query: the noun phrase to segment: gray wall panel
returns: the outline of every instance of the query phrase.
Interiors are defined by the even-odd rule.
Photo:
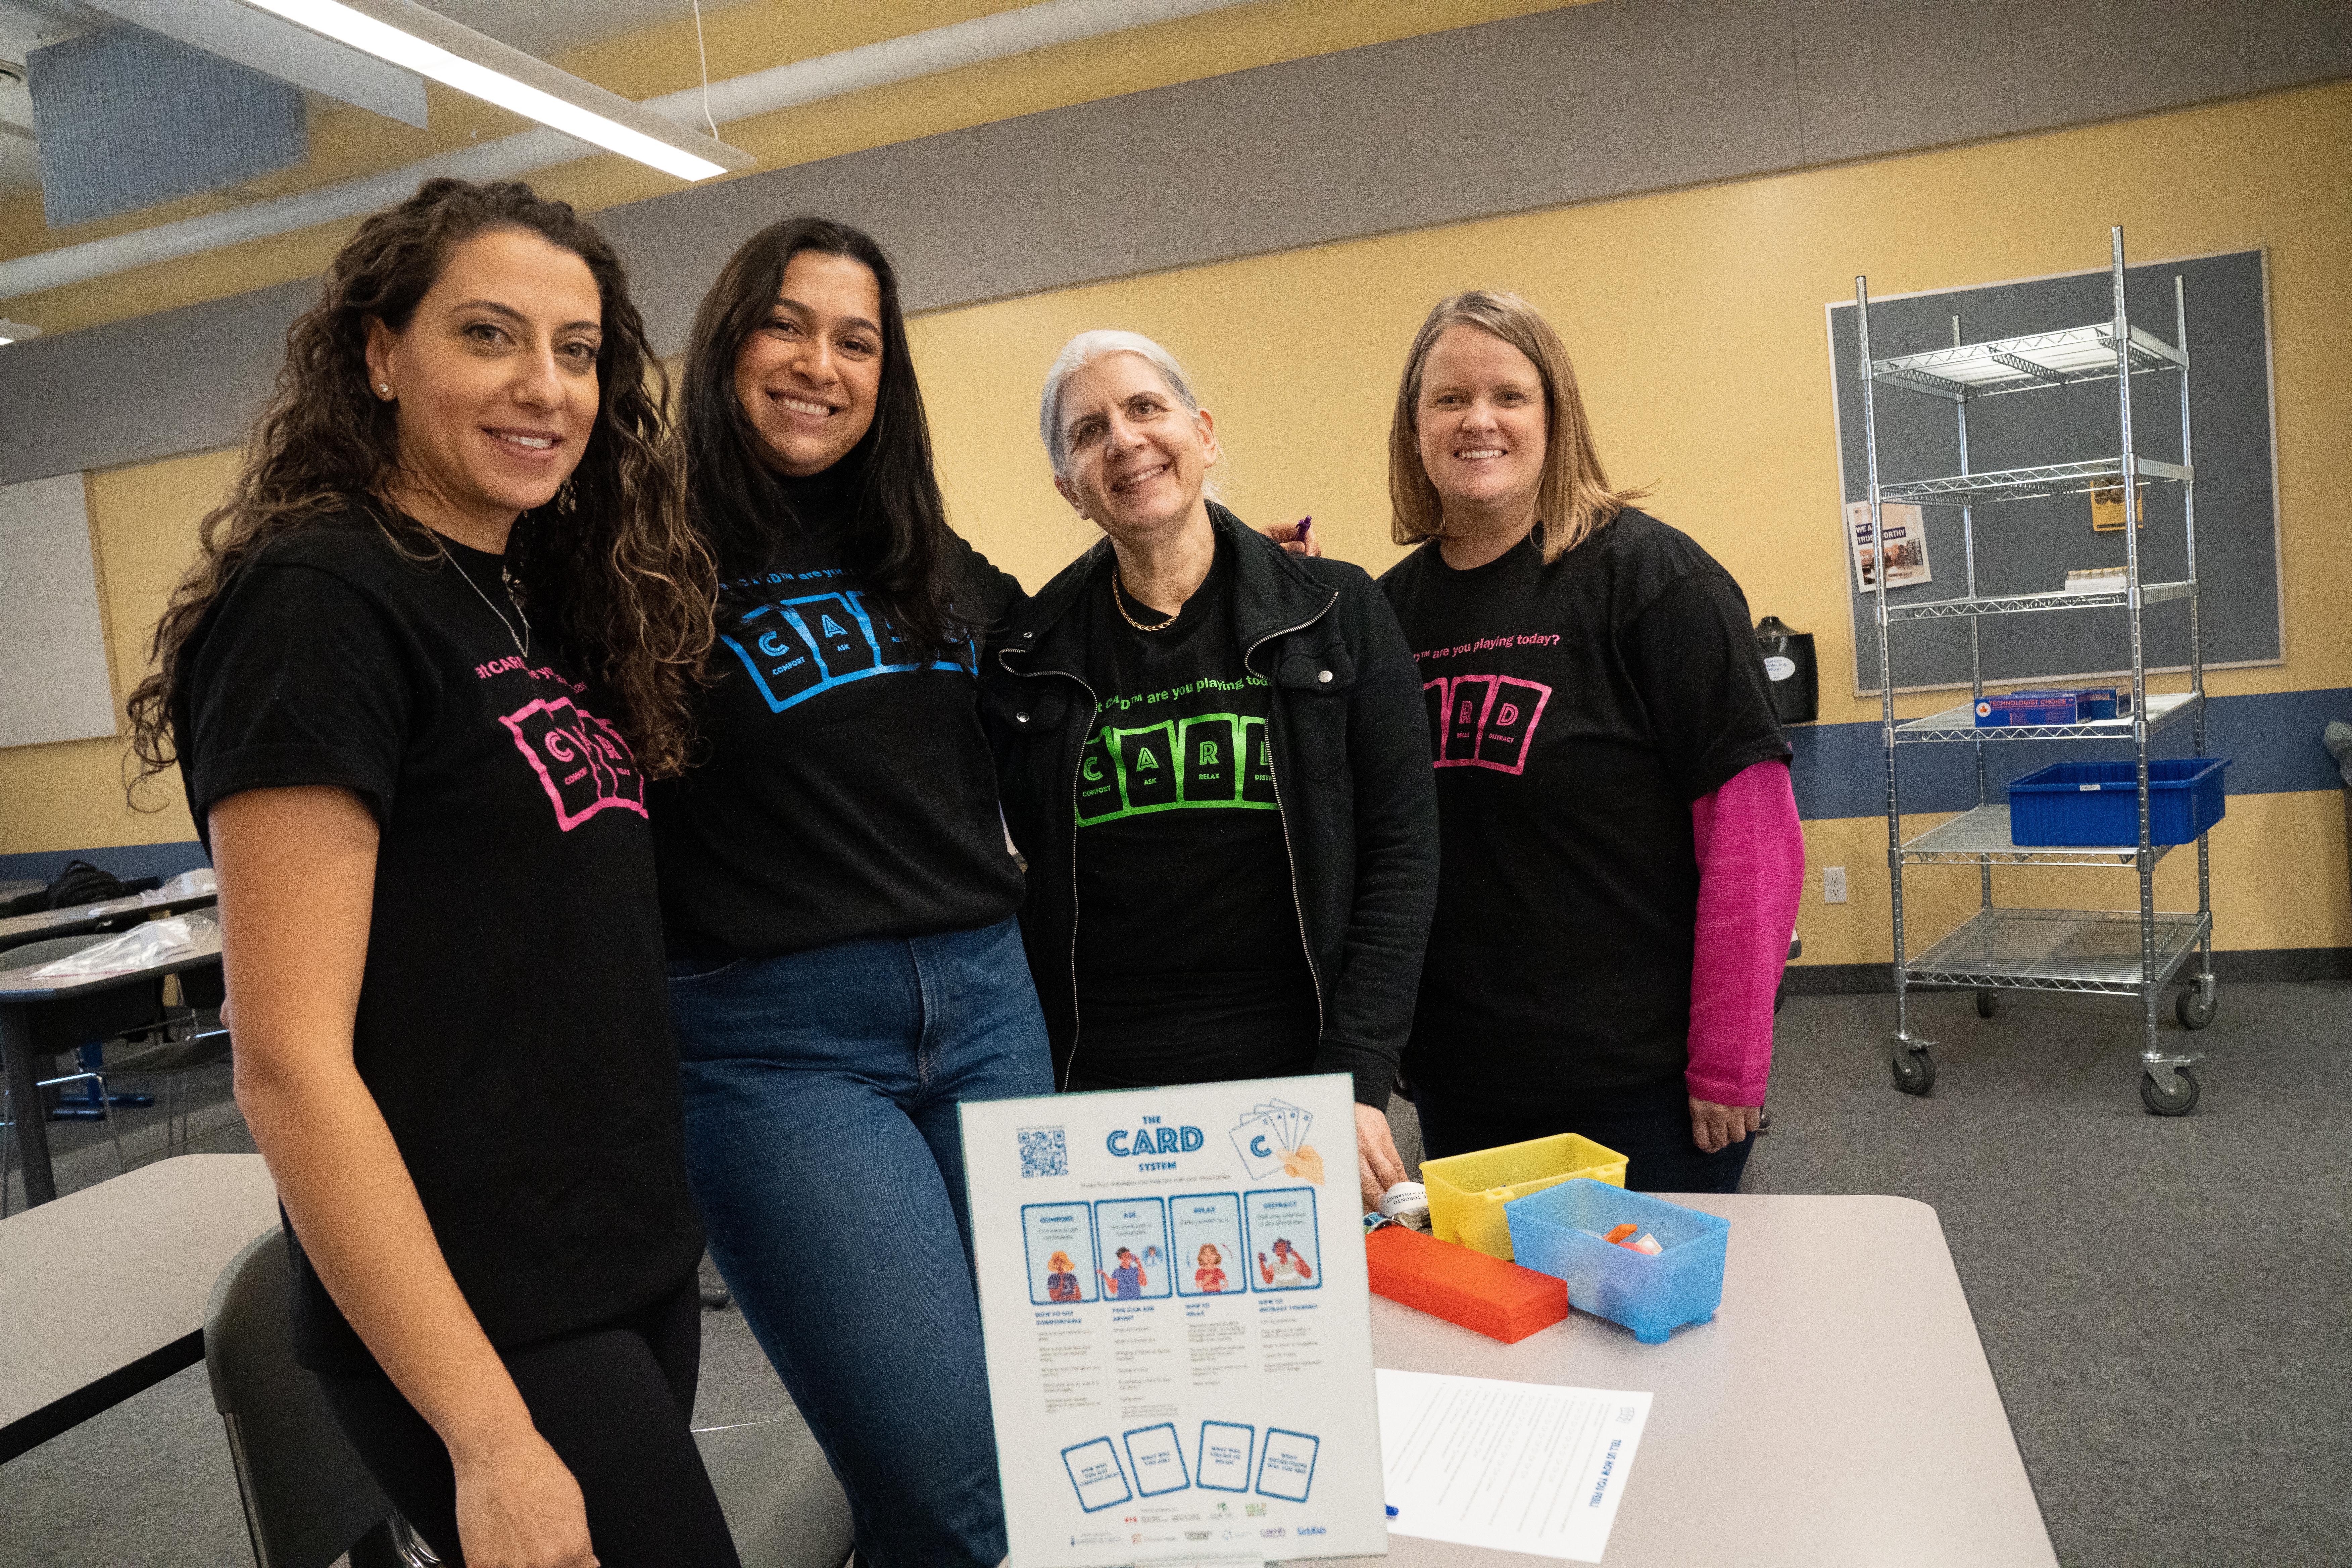
[[[635,204],[597,215],[598,225],[619,251],[629,269],[631,291],[658,352],[670,354],[682,345],[701,295],[741,238],[755,228],[752,179],[680,191],[667,202]]]
[[[1234,180],[1225,150],[1225,88],[1213,79],[1051,111],[1062,223],[1059,237],[1068,274],[1078,279],[1108,278],[1232,256],[1240,250],[1233,213]]]
[[[1410,45],[1387,45],[1273,66],[1221,79],[1236,248],[1244,253],[1267,251],[1407,226],[1415,222],[1415,190],[1408,177],[1403,125],[1397,108],[1411,65]]]
[[[1056,286],[1069,281],[1051,124],[1039,113],[903,144],[900,195],[909,222],[897,258],[910,295],[925,301],[971,300]]]
[[[1622,0],[1590,7],[1592,73],[1604,110],[1600,119],[1598,145],[1603,184],[1613,193],[1697,183],[1798,166],[1803,157],[1790,15],[1786,0]]]
[[[2258,90],[2325,79],[2352,72],[2352,0],[2248,0],[2250,86]]]
[[[677,352],[697,303],[728,255],[758,226],[800,212],[823,212],[870,230],[899,259],[908,306],[920,310],[1297,246],[2158,109],[2352,69],[2352,5],[2335,0],[1598,0],[1591,4],[1185,83],[691,189],[598,215],[626,257],[658,349]],[[0,353],[0,484],[236,443],[268,393],[289,322],[317,293],[309,280],[168,314],[15,345]]]
[[[156,315],[11,345],[0,353],[0,484],[236,444],[263,407],[283,361],[286,329],[320,297],[320,280],[311,279]]]
[[[2246,0],[2011,0],[2019,129],[2032,130],[2151,110],[2248,91]]]
[[[1591,200],[1607,194],[1599,157],[1599,101],[1592,73],[1588,6],[1578,6],[1414,40],[1402,89],[1405,159],[1402,175],[1416,191],[1415,223],[1455,222],[1467,211],[1508,212]]]
[[[1805,162],[1816,163],[2004,134],[2017,126],[2007,0],[1794,0],[1794,20]]]

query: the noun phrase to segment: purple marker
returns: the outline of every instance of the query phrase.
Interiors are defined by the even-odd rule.
[[[1313,518],[1309,515],[1301,519],[1295,526],[1294,542],[1302,543],[1307,541]]]

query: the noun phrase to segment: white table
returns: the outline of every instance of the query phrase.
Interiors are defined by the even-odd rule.
[[[2057,1560],[1934,1210],[1897,1196],[1676,1195],[1672,1200],[1731,1220],[1723,1304],[1712,1322],[1678,1330],[1665,1345],[1643,1346],[1620,1327],[1582,1312],[1510,1346],[1378,1297],[1371,1301],[1375,1362],[1396,1369],[1654,1393],[1655,1397],[1603,1560],[1607,1568],[1961,1568],[2054,1567]],[[1528,1565],[1557,1561],[1392,1535],[1389,1568]]]
[[[205,1311],[216,1277],[244,1246],[279,1223],[275,1189],[259,1154],[193,1154],[166,1159],[0,1222],[0,1461],[5,1461],[202,1359]]]

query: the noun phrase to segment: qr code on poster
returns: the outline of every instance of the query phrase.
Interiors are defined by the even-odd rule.
[[[1024,1129],[1018,1131],[1023,1177],[1058,1176],[1067,1175],[1067,1155],[1065,1131],[1059,1127],[1047,1129]]]

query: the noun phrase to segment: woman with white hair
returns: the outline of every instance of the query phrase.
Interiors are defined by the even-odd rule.
[[[1409,1026],[1436,883],[1436,813],[1414,662],[1392,613],[1360,567],[1286,553],[1203,493],[1220,453],[1213,419],[1166,349],[1133,332],[1090,331],[1072,340],[1052,366],[1041,400],[1041,430],[1062,496],[1107,536],[1018,610],[982,672],[983,708],[1010,830],[1031,861],[1023,929],[1063,1089],[1131,1088],[1326,1071],[1349,1072],[1355,1087],[1359,1181],[1368,1209],[1403,1173],[1384,1113]]]

